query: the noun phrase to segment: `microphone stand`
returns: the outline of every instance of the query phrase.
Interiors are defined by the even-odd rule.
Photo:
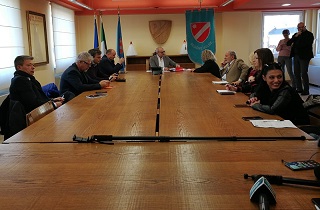
[[[255,175],[249,176],[248,174],[244,174],[244,178],[247,179],[250,177],[251,178],[255,181],[261,177],[262,176],[266,178],[269,182],[271,184],[276,184],[278,185],[287,184],[285,183],[290,184],[302,185],[311,186],[320,187],[320,181],[312,180],[308,180],[292,178],[285,177],[272,175]]]
[[[268,198],[266,194],[261,194],[259,197],[259,210],[270,210],[270,206]]]
[[[210,136],[206,137],[205,136],[201,137],[202,136],[190,137],[182,137],[160,136],[124,136],[102,135],[94,135],[90,137],[85,138],[74,135],[73,137],[73,141],[82,142],[102,142],[100,143],[106,142],[110,142],[114,140],[119,140],[145,142],[155,141],[162,142],[180,141],[195,140],[207,140],[228,141],[262,141],[260,140],[267,141],[288,140],[306,140],[306,136],[292,137],[283,137],[285,136],[277,137],[260,137],[262,136],[254,137],[238,137],[234,136],[226,137],[214,137]]]

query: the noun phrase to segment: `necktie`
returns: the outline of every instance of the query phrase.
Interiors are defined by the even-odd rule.
[[[226,69],[225,74],[227,74],[229,72],[230,68],[230,63],[228,63]]]

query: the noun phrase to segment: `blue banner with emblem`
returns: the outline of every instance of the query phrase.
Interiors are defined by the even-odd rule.
[[[195,63],[202,64],[203,62],[201,56],[202,51],[206,49],[211,50],[214,54],[216,50],[215,34],[214,25],[214,13],[213,9],[203,9],[199,10],[194,10],[190,11],[190,10],[186,11],[186,24],[187,48],[189,57],[191,61]]]

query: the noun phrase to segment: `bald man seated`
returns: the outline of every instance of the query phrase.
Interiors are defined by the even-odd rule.
[[[155,56],[154,54],[151,58],[150,56],[150,67],[163,67],[161,68],[166,71],[170,68],[168,67],[180,67],[180,65],[176,63],[167,56],[165,55],[165,51],[162,47],[158,47],[157,49],[156,47]]]

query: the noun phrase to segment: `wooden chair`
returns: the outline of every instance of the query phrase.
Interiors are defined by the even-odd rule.
[[[150,63],[149,59],[146,59],[146,71],[150,70]]]
[[[27,114],[26,115],[27,126],[31,125],[32,124],[40,119],[54,110],[54,107],[51,101],[49,101],[44,104],[36,108]]]

